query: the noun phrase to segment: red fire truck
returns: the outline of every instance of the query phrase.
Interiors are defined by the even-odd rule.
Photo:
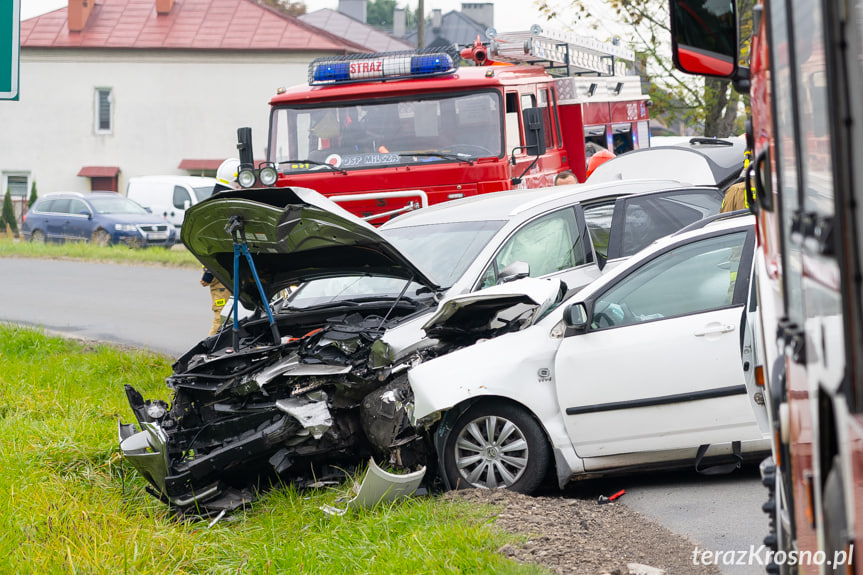
[[[314,189],[378,224],[383,217],[410,208],[478,194],[516,188],[534,188],[552,185],[556,174],[570,168],[581,182],[585,179],[586,158],[602,148],[618,153],[649,146],[648,97],[642,94],[640,77],[626,74],[635,55],[629,49],[567,33],[544,32],[536,26],[529,32],[497,35],[489,45],[477,43],[462,50],[362,54],[317,59],[310,63],[308,84],[280,90],[271,100],[270,130],[265,163],[253,166],[249,134],[241,129],[241,186],[300,186]],[[475,65],[458,66],[463,59]]]
[[[763,510],[771,515],[771,530],[764,543],[773,550],[769,573],[863,573],[861,546],[863,535],[863,319],[861,304],[863,237],[860,217],[863,168],[863,0],[755,0],[749,70],[738,65],[737,11],[743,0],[720,2],[709,0],[671,0],[672,41],[675,63],[682,71],[732,79],[739,89],[750,89],[752,104],[750,143],[755,154],[750,174],[750,207],[758,214],[757,292],[768,368],[766,390],[775,432],[773,456],[762,464],[762,473],[771,495]]]

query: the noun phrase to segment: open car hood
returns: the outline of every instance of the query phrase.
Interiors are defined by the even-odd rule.
[[[231,233],[226,228],[233,217],[242,221],[246,242],[268,301],[281,290],[308,280],[354,274],[366,274],[409,279],[435,290],[439,287],[371,226],[313,190],[304,188],[269,188],[221,192],[190,208],[186,213],[181,232],[182,242],[223,284],[233,291],[234,244]],[[240,256],[240,288],[238,298],[247,308],[254,309],[260,300],[251,270],[245,257]]]
[[[734,181],[742,170],[746,146],[743,137],[716,141],[723,143],[710,144],[708,139],[696,139],[686,147],[678,145],[645,148],[625,153],[598,166],[589,179],[589,183],[597,183],[636,178],[664,178],[673,177],[677,180],[694,185],[715,186],[721,189]]]
[[[558,300],[566,285],[557,279],[524,278],[471,293],[453,296],[445,299],[439,304],[437,310],[422,327],[429,337],[446,339],[450,336],[458,336],[470,334],[480,334],[484,337],[490,337],[516,329],[521,329],[531,324]]]

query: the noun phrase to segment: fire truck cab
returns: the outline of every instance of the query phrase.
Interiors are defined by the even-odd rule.
[[[300,186],[314,189],[377,224],[385,217],[407,209],[473,195],[515,188],[537,188],[553,185],[556,174],[570,169],[584,182],[586,159],[601,148],[617,154],[649,145],[648,104],[638,76],[626,74],[634,53],[611,43],[601,43],[575,35],[542,31],[536,26],[530,32],[496,35],[490,46],[477,43],[462,50],[357,54],[311,61],[308,84],[280,90],[272,99],[266,166],[277,169],[276,186]],[[248,155],[242,161],[247,171],[260,175]],[[251,187],[261,179],[246,177]],[[463,59],[476,65],[460,66]]]

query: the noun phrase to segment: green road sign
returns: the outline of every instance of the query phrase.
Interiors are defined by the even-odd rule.
[[[18,100],[19,78],[20,26],[20,0],[0,0],[0,99],[11,100]]]

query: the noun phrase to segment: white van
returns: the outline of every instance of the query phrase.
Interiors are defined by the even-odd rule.
[[[179,228],[184,220],[185,210],[210,196],[217,182],[216,178],[189,176],[162,175],[164,176],[143,176],[129,178],[126,196],[147,208],[154,214],[163,218]]]

